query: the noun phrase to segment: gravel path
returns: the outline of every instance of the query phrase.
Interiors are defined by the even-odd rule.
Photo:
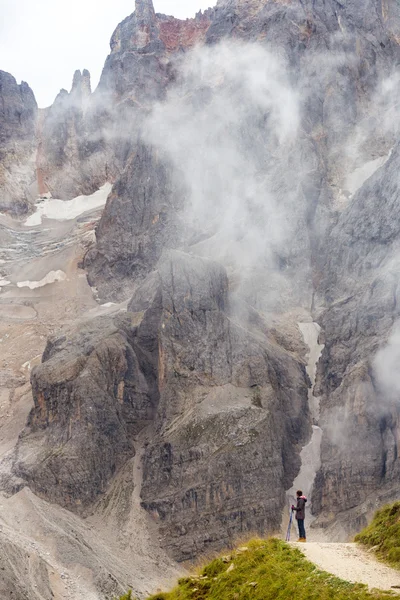
[[[313,542],[305,544],[299,543],[292,543],[303,552],[307,559],[314,563],[320,568],[340,578],[350,582],[357,582],[367,584],[370,589],[375,588],[383,590],[391,590],[400,592],[400,572],[385,565],[377,561],[375,557],[370,553],[364,550],[354,543],[330,543]]]

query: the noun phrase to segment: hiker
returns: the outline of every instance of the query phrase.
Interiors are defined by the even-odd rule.
[[[296,512],[295,518],[296,518],[298,524],[299,534],[299,542],[306,542],[306,533],[304,525],[305,513],[305,507],[307,499],[299,489],[296,493],[297,497],[297,506],[292,505],[292,511]]]

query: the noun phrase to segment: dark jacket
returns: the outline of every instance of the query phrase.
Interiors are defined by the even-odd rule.
[[[294,509],[296,512],[295,518],[298,520],[304,520],[305,518],[305,507],[307,500],[306,496],[302,496],[297,498],[297,505]]]

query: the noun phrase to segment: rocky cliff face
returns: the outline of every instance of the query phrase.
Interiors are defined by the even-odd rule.
[[[38,194],[50,194],[55,198],[70,199],[81,194],[90,194],[108,181],[114,182],[122,172],[135,148],[140,121],[153,102],[163,98],[169,82],[173,79],[171,55],[185,51],[203,40],[210,23],[207,13],[185,21],[155,14],[152,2],[136,1],[136,11],[117,27],[110,41],[111,52],[106,62],[99,86],[95,92],[91,92],[90,75],[88,71],[77,71],[74,76],[71,91],[61,90],[52,106],[38,114],[34,98],[26,84],[18,87],[11,76],[2,75],[2,86],[6,113],[8,154],[12,159],[10,140],[14,146],[27,139],[19,153],[25,157],[38,151],[36,168],[30,164],[25,167],[28,174],[22,176],[13,163],[14,172],[7,180],[9,190],[3,201],[5,210],[21,210],[14,205],[15,198],[25,212],[30,209],[30,204]],[[13,191],[9,188],[17,182],[20,189]],[[23,191],[33,183],[29,195]],[[3,158],[4,170],[10,168]],[[33,139],[36,127],[37,140]],[[6,170],[3,177],[6,182]]]
[[[177,560],[193,559],[198,553],[226,545],[231,538],[253,529],[260,531],[277,531],[280,526],[280,513],[286,487],[298,470],[297,448],[310,436],[307,402],[308,383],[303,365],[289,353],[276,347],[270,334],[260,332],[261,326],[247,329],[230,314],[227,275],[220,265],[179,253],[169,253],[160,263],[158,273],[163,308],[160,324],[158,384],[160,395],[155,422],[155,434],[145,452],[142,494],[143,505],[160,521],[164,545]],[[140,307],[134,296],[128,309],[137,311]],[[274,480],[274,485],[270,487],[265,482]]]
[[[311,275],[306,273],[310,260],[310,246],[318,246],[322,231],[330,226],[334,212],[350,193],[346,188],[347,176],[357,165],[348,149],[350,134],[357,138],[359,125],[368,118],[367,138],[357,152],[357,161],[364,162],[379,157],[389,151],[394,138],[388,131],[382,132],[379,113],[374,111],[374,100],[379,81],[391,72],[392,66],[398,59],[399,49],[395,36],[396,8],[390,7],[390,20],[386,11],[377,14],[375,4],[359,7],[356,1],[340,7],[334,1],[321,7],[297,2],[286,4],[274,2],[219,2],[216,8],[179,26],[187,32],[180,37],[181,46],[168,44],[165,31],[173,32],[176,28],[173,21],[155,14],[150,8],[138,3],[138,11],[118,27],[111,41],[112,52],[106,63],[100,86],[113,91],[118,97],[132,100],[139,106],[148,106],[152,100],[165,98],[172,86],[185,89],[189,100],[194,95],[202,107],[205,90],[191,80],[178,80],[175,71],[177,49],[188,50],[194,40],[211,46],[232,39],[249,42],[257,42],[283,59],[281,69],[287,69],[302,100],[300,134],[296,140],[297,156],[287,147],[277,159],[267,133],[255,151],[250,144],[241,150],[265,157],[265,162],[257,165],[257,178],[264,176],[264,187],[260,185],[260,194],[268,194],[273,186],[277,204],[285,203],[290,196],[293,204],[289,211],[296,210],[298,226],[287,241],[288,251],[277,253],[277,262],[292,267],[295,278],[301,271],[304,275],[289,292],[295,304],[299,303],[298,292],[308,287],[305,303],[309,304]],[[120,289],[125,289],[131,273],[136,273],[136,264],[141,261],[142,244],[135,249],[126,244],[116,252],[114,246],[115,238],[130,236],[131,219],[124,219],[126,207],[135,196],[137,172],[135,160],[129,160],[124,178],[124,190],[119,183],[98,228],[96,255],[92,252],[88,266],[91,280],[104,295],[118,297]],[[263,122],[255,120],[250,126],[252,141],[258,140],[264,126]],[[280,181],[271,182],[271,163],[274,159],[285,177]],[[149,228],[148,233],[153,248],[158,237]],[[178,208],[184,205],[182,194],[175,193]],[[197,33],[193,41],[188,34],[192,27]],[[210,86],[208,94],[223,94]],[[248,119],[243,125],[240,135],[249,127]],[[178,235],[175,243],[178,248],[183,239]],[[109,264],[114,271],[111,285]],[[160,257],[154,252],[152,265]],[[274,265],[268,276],[274,276],[276,269]],[[205,236],[203,225],[198,237]],[[190,244],[193,236],[188,235],[186,242]],[[176,110],[188,111],[185,105]],[[153,252],[144,248],[145,255]],[[294,178],[290,183],[288,173]]]
[[[322,400],[322,422],[325,433],[322,450],[322,467],[319,473],[315,490],[315,505],[321,524],[328,525],[339,512],[345,512],[341,519],[343,529],[351,529],[366,522],[366,516],[379,503],[397,497],[399,469],[398,452],[399,426],[399,404],[396,396],[387,396],[379,373],[374,367],[374,359],[378,351],[386,343],[399,316],[398,303],[398,251],[397,212],[399,151],[397,145],[386,164],[373,175],[357,193],[349,206],[342,214],[327,240],[323,267],[325,275],[321,285],[328,306],[321,320],[325,335],[326,345],[319,368],[319,390]]]
[[[195,45],[203,42],[211,22],[213,11],[198,14],[195,19],[180,20],[162,15],[156,15],[151,0],[136,1],[136,11],[122,22],[115,31],[110,42],[111,52],[106,61],[94,102],[104,108],[102,115],[114,156],[121,157],[120,166],[125,166],[125,170],[115,187],[109,209],[98,229],[98,243],[94,251],[90,253],[86,262],[91,282],[106,297],[121,298],[132,288],[136,277],[145,275],[156,264],[164,247],[181,247],[183,243],[183,233],[178,212],[182,207],[185,193],[182,185],[170,174],[171,168],[167,157],[159,156],[157,150],[145,143],[141,136],[141,123],[155,102],[163,100],[169,87],[176,78],[175,58]],[[115,243],[115,233],[118,228],[119,234],[118,248]],[[131,198],[133,190],[136,196],[135,202]],[[126,219],[126,209],[131,213]]]
[[[38,171],[40,190],[41,194],[50,193],[54,198],[69,199],[81,194],[91,194],[102,186],[107,179],[105,154],[104,149],[100,143],[100,134],[96,129],[91,119],[91,93],[90,74],[85,69],[83,73],[76,71],[70,93],[65,90],[61,90],[51,107],[46,110],[40,120],[38,130]]]
[[[158,524],[163,544],[177,560],[191,559],[203,551],[220,548],[245,531],[273,532],[279,528],[286,493],[300,470],[299,452],[311,434],[305,354],[297,321],[318,319],[325,345],[315,390],[321,401],[322,464],[313,489],[313,508],[322,527],[342,522],[335,535],[342,538],[361,524],[372,506],[397,494],[399,417],[397,398],[384,396],[373,359],[387,341],[398,316],[398,126],[394,103],[398,84],[392,70],[400,60],[398,2],[312,1],[220,0],[215,7],[185,22],[155,13],[151,0],[136,0],[136,11],[116,28],[98,89],[91,94],[88,72],[76,73],[71,93],[62,92],[39,123],[39,189],[65,198],[95,189],[107,179],[115,183],[85,261],[89,280],[104,300],[129,301],[127,313],[87,322],[79,331],[53,339],[31,377],[35,406],[11,459],[12,477],[5,483],[9,492],[27,484],[39,495],[73,510],[90,513],[120,470],[136,455],[144,435],[141,503]]]
[[[100,91],[114,94],[117,98],[138,107],[150,107],[153,101],[161,99],[165,94],[166,88],[172,77],[172,59],[175,53],[183,52],[204,41],[211,22],[213,11],[198,14],[195,19],[180,20],[155,13],[152,1],[146,0],[136,0],[136,10],[118,26],[112,36],[110,43],[111,52],[106,61],[99,86]]]
[[[384,342],[397,315],[390,286],[382,293],[382,283],[369,290],[370,251],[377,253],[376,263],[393,255],[379,237],[386,227],[374,221],[377,203],[376,191],[383,185],[384,174],[362,187],[363,177],[355,186],[353,173],[362,165],[387,155],[397,136],[382,118],[386,99],[377,101],[381,80],[390,76],[399,56],[398,36],[399,16],[396,2],[383,7],[374,2],[361,5],[356,1],[345,4],[325,3],[227,2],[222,1],[205,16],[209,21],[204,34],[204,45],[216,44],[228,38],[259,42],[284,57],[288,69],[302,94],[300,154],[292,164],[299,164],[311,175],[303,180],[297,197],[297,224],[284,253],[280,248],[273,270],[263,264],[264,274],[268,272],[267,298],[276,293],[281,302],[273,310],[302,305],[306,307],[315,288],[314,308],[323,328],[326,347],[321,363],[317,393],[322,395],[321,425],[325,432],[322,454],[323,465],[315,486],[314,509],[328,516],[328,523],[341,511],[354,509],[369,498],[383,497],[396,487],[397,411],[394,406],[382,412],[375,407],[379,403],[369,365],[376,351]],[[160,209],[153,208],[153,196],[131,163],[123,187],[115,188],[97,233],[97,246],[87,266],[93,281],[107,295],[117,298],[131,272],[135,281],[143,276],[143,255],[149,267],[155,264],[164,245],[181,247],[182,241],[196,253],[203,250],[200,245],[192,245],[189,236],[172,236],[153,226]],[[164,222],[172,214],[175,225],[185,219],[184,209],[191,192],[174,190],[165,205]],[[140,245],[126,244],[115,253],[112,240],[130,233],[132,223],[144,223],[147,240],[139,233]],[[132,219],[123,219],[130,199],[136,207],[138,183],[153,219],[142,219],[136,211]],[[245,298],[250,305],[265,308],[266,302],[259,300],[263,285],[258,272],[255,284],[246,285]],[[152,12],[147,14],[148,34],[145,44],[160,44],[158,18]],[[273,282],[277,263],[293,270],[292,286]],[[366,506],[348,517],[348,528],[358,527],[360,514],[366,514]],[[354,441],[359,449],[358,466],[353,465]],[[357,138],[357,151],[353,153],[349,134]],[[365,215],[365,194],[370,194],[369,209]],[[271,172],[264,164],[256,174]],[[207,244],[207,255],[212,255],[216,248]],[[186,87],[186,92],[197,97],[198,91]],[[135,47],[131,49],[142,57],[143,48]],[[257,140],[257,125],[252,132],[252,139]],[[367,192],[375,180],[375,193]],[[296,293],[300,288],[305,292],[302,299]],[[202,245],[208,236],[203,227]],[[368,231],[368,241],[359,232]],[[165,520],[175,509],[169,508]],[[354,199],[352,194],[361,186]]]
[[[29,202],[37,193],[33,185],[35,181],[35,151],[36,147],[35,132],[37,113],[37,105],[32,91],[24,81],[19,86],[13,76],[3,71],[0,71],[0,173],[0,212],[9,210],[15,213],[23,213],[28,210]]]
[[[134,452],[133,439],[151,423],[151,441],[145,451],[142,495],[143,505],[160,523],[165,546],[176,559],[192,559],[200,552],[226,544],[232,536],[256,529],[262,533],[279,530],[284,493],[299,469],[298,450],[310,434],[307,400],[308,381],[303,364],[283,349],[279,349],[259,315],[257,326],[247,329],[230,314],[227,277],[222,265],[176,252],[166,253],[133,297],[126,316],[113,321],[102,317],[86,326],[68,341],[62,338],[49,343],[40,366],[31,374],[35,405],[13,459],[13,474],[43,497],[74,510],[87,509],[106,489],[112,477]],[[272,479],[275,485],[265,486]]]
[[[102,282],[102,293],[109,298],[123,298],[127,296],[137,280],[143,279],[156,264],[164,249],[182,246],[184,238],[184,228],[179,212],[182,207],[185,194],[183,187],[175,178],[171,177],[171,167],[168,160],[162,156],[153,148],[139,142],[123,174],[114,187],[108,202],[110,208],[99,224],[97,231],[98,244],[86,255],[85,264],[89,270],[89,282],[94,285]],[[120,231],[116,240],[115,236],[116,230]]]
[[[93,502],[100,493],[104,492],[111,477],[134,453],[132,437],[140,422],[151,417],[151,398],[146,400],[147,388],[139,389],[139,382],[141,378],[139,363],[130,339],[134,334],[134,325],[127,319],[119,324],[107,319],[91,323],[69,340],[61,338],[49,343],[45,351],[43,365],[33,373],[32,385],[35,407],[28,421],[26,434],[22,437],[17,449],[15,473],[27,481],[32,489],[63,506],[75,508]],[[132,414],[128,415],[132,397],[136,397],[132,407]],[[48,453],[48,447],[53,447],[54,451]]]
[[[82,194],[88,195],[100,188],[107,181],[114,181],[123,169],[127,154],[127,145],[130,134],[134,137],[134,128],[129,126],[129,121],[126,113],[118,108],[118,102],[104,91],[99,90],[92,94],[89,71],[77,71],[74,76],[71,91],[61,90],[52,106],[47,109],[39,122],[38,132],[38,157],[39,183],[43,193],[50,193],[54,198],[69,199]]]

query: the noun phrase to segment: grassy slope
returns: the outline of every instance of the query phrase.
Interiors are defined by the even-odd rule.
[[[366,587],[359,584],[351,584],[319,570],[304,558],[300,551],[276,539],[255,540],[246,545],[246,549],[240,549],[230,555],[215,559],[202,569],[197,576],[181,579],[178,585],[172,592],[153,595],[149,600],[290,600],[294,599],[299,600],[382,600],[392,596],[384,592],[369,592]]]
[[[373,520],[369,526],[356,536],[355,540],[367,547],[374,548],[377,557],[395,567],[400,568],[400,501],[384,507],[377,512]]]

